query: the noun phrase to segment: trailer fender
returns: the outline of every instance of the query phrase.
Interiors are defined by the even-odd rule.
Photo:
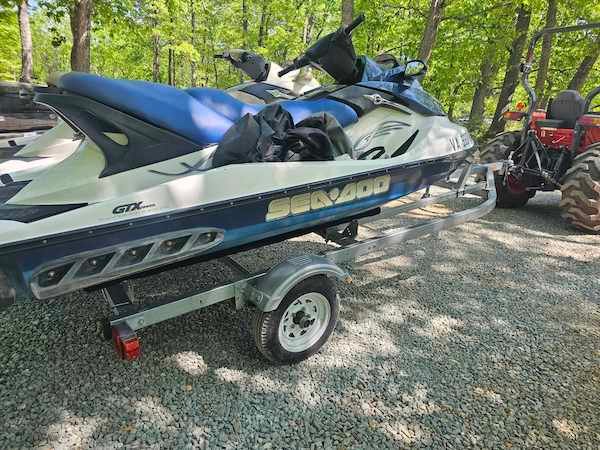
[[[330,277],[335,277],[346,282],[351,282],[348,272],[341,268],[324,257],[315,255],[305,255],[284,261],[273,268],[263,276],[250,283],[246,292],[246,301],[254,305],[259,310],[265,312],[275,311],[287,293],[296,285],[300,282],[313,276],[320,275],[324,275]]]

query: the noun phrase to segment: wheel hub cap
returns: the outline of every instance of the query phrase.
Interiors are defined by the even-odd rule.
[[[289,305],[282,317],[279,327],[279,340],[283,348],[290,352],[301,352],[306,350],[313,346],[324,334],[330,321],[331,315],[331,308],[329,302],[326,297],[319,293],[314,292],[302,295]]]

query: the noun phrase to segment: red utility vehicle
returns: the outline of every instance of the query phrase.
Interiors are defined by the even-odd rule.
[[[496,176],[497,206],[505,208],[521,207],[539,191],[562,190],[561,204],[562,216],[572,225],[587,232],[600,233],[600,104],[593,102],[600,92],[600,86],[591,91],[585,99],[577,91],[569,90],[562,91],[550,102],[546,111],[536,109],[536,94],[529,82],[528,76],[532,68],[535,45],[542,35],[600,28],[600,23],[551,28],[538,31],[532,38],[525,63],[521,65],[521,81],[529,97],[528,111],[507,111],[503,115],[506,120],[524,120],[523,130],[501,133],[486,144],[480,153],[481,162],[489,162],[504,159],[508,160],[507,169]]]

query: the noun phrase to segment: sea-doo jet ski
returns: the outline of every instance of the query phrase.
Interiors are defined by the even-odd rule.
[[[0,174],[5,174],[5,182],[0,178],[0,187],[7,182],[22,182],[31,181],[41,172],[70,156],[78,147],[83,136],[73,129],[64,121],[60,120],[56,126],[42,134],[32,132],[20,137],[0,140]],[[309,71],[302,72],[298,71],[279,77],[277,74],[282,68],[273,62],[269,62],[259,55],[245,50],[231,50],[214,56],[229,61],[232,65],[250,77],[252,80],[232,87],[227,90],[231,95],[247,103],[264,104],[282,100],[295,98],[303,93],[320,86]]]
[[[436,100],[423,90],[417,80],[426,68],[419,60],[385,71],[367,57],[356,57],[350,35],[364,16],[321,39],[281,72],[280,76],[310,64],[328,72],[338,84],[314,90],[299,99],[265,105],[245,103],[220,90],[205,88],[185,90],[149,82],[116,80],[80,73],[63,74],[56,87],[37,90],[36,100],[51,107],[85,136],[78,150],[28,183],[7,183],[0,191],[0,299],[6,304],[26,297],[46,298],[189,261],[213,258],[243,249],[334,226],[376,213],[381,205],[444,179],[463,161],[474,145],[466,129],[451,123]],[[319,118],[336,125],[347,145],[346,152],[323,160],[296,160],[215,165],[227,141],[246,126],[249,133],[260,129],[259,144],[263,142],[269,127],[251,122],[258,117],[265,120],[272,107],[284,112],[293,125],[305,124]],[[238,143],[247,145],[242,131]]]

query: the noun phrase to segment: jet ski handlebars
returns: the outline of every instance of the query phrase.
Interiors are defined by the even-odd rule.
[[[261,82],[266,80],[269,74],[270,64],[265,58],[255,53],[246,50],[238,49],[232,49],[212,56],[216,59],[223,59],[230,62],[234,67],[244,72],[253,80],[257,82]]]
[[[327,35],[320,39],[308,49],[303,54],[296,58],[292,64],[286,67],[277,74],[281,77],[292,71],[297,70],[308,65],[313,65],[323,70],[328,73],[338,82],[344,84],[353,84],[359,81],[361,71],[352,42],[351,37],[353,30],[361,24],[366,19],[363,13],[348,25],[341,27],[336,31]]]

